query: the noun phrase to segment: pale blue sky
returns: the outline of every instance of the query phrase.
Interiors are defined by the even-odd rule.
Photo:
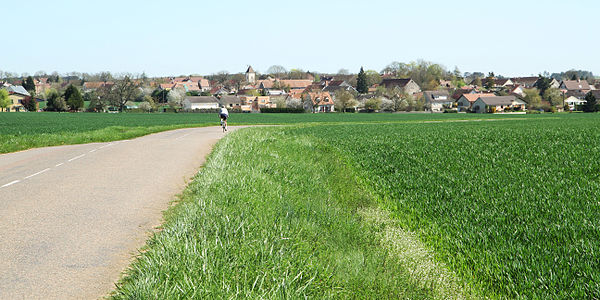
[[[104,71],[140,73],[144,71],[150,75],[209,74],[224,70],[234,73],[244,71],[248,63],[260,72],[275,64],[312,71],[335,72],[343,67],[355,72],[362,66],[379,71],[392,61],[408,62],[420,58],[442,64],[451,70],[457,65],[462,72],[489,71],[508,76],[537,74],[544,71],[559,72],[572,68],[589,70],[600,76],[599,37],[600,1],[587,0],[555,1],[506,0],[502,1],[386,1],[380,0],[358,1],[270,1],[170,1],[112,0],[98,1],[10,1],[1,4],[0,20],[3,25],[3,44],[0,48],[0,70],[32,74],[39,70],[65,72],[95,72]]]

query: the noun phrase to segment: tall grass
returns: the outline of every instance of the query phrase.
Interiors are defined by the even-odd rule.
[[[235,132],[219,142],[204,167],[182,195],[179,203],[166,214],[166,222],[161,232],[152,237],[113,294],[114,299],[155,299],[292,298],[421,299],[462,297],[461,289],[451,289],[436,281],[418,280],[397,256],[401,248],[384,245],[394,225],[372,216],[374,207],[370,193],[365,191],[355,175],[329,146],[309,136],[284,135],[278,128],[254,128]]]

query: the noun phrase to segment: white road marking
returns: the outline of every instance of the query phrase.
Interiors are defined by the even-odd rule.
[[[93,149],[88,152],[91,153],[92,153],[98,150],[99,149]]]
[[[68,160],[68,162],[70,162],[80,158],[86,155],[84,154],[77,156]]]
[[[57,167],[58,167],[64,164],[65,163],[60,163],[56,165],[54,166]]]
[[[21,181],[20,180],[17,180],[13,181],[2,186],[0,186],[0,188],[8,187],[9,186],[17,183]]]
[[[109,144],[103,146],[98,148],[98,149],[102,149],[106,147],[108,147],[114,145],[113,143],[109,143]]]
[[[28,179],[35,176],[43,173],[49,170],[50,170],[50,168],[46,168],[48,169],[45,169],[41,171],[34,174],[28,176],[23,179]]]

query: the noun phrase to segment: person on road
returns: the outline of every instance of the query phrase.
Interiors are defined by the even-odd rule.
[[[227,125],[228,111],[222,104],[220,107],[219,114],[221,119],[221,123],[224,124],[224,130],[227,131]]]

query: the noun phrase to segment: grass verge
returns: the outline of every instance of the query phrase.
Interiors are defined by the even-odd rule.
[[[399,229],[385,214],[378,212],[372,196],[364,189],[352,170],[327,146],[311,136],[284,135],[278,128],[250,128],[235,132],[219,142],[204,167],[182,195],[179,203],[167,212],[163,230],[152,237],[111,296],[116,299],[253,298],[409,298],[413,299],[462,298],[464,292],[456,281],[444,278],[452,275],[422,251],[403,251],[410,247],[420,247],[410,235],[404,234],[402,239],[394,239],[394,232]],[[430,264],[426,272],[414,272],[415,266]],[[414,258],[402,260],[399,256]]]

